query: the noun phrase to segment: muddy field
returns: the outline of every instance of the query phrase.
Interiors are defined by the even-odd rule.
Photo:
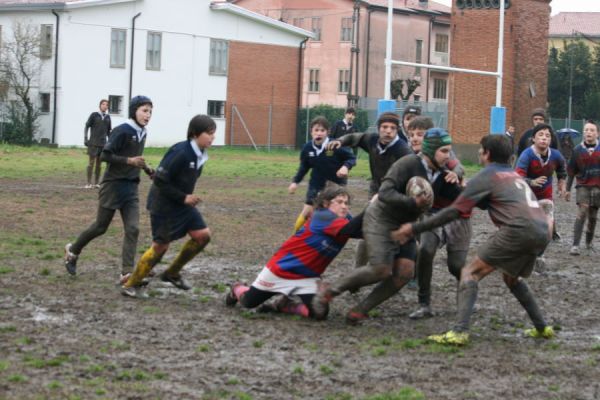
[[[600,399],[600,272],[597,255],[569,256],[575,204],[557,202],[557,219],[563,242],[552,244],[547,253],[548,267],[544,273],[534,273],[529,282],[549,320],[559,329],[557,340],[539,341],[522,337],[522,330],[530,325],[523,310],[503,285],[498,273],[487,278],[480,285],[478,313],[473,316],[472,343],[464,348],[437,346],[422,341],[427,335],[448,329],[455,317],[455,283],[446,270],[443,250],[436,259],[433,289],[434,318],[416,322],[406,317],[416,306],[416,290],[405,289],[383,306],[363,326],[351,327],[344,324],[344,313],[368,291],[336,298],[328,322],[313,322],[285,316],[257,314],[225,307],[223,301],[226,284],[238,280],[250,283],[277,246],[289,235],[303,198],[304,185],[296,196],[286,194],[287,181],[203,178],[197,191],[204,199],[202,210],[214,234],[210,247],[184,270],[195,288],[188,293],[167,288],[155,280],[149,284],[150,300],[123,299],[115,285],[119,271],[122,224],[117,218],[106,235],[93,242],[80,256],[78,277],[68,277],[61,262],[63,247],[91,222],[97,205],[95,190],[84,190],[75,175],[41,180],[0,179],[0,399],[95,399],[403,399]],[[324,275],[330,281],[352,268],[353,245],[352,241]],[[495,230],[483,212],[474,215],[473,249]],[[356,212],[366,203],[366,183],[356,178],[349,184],[356,195],[353,207]],[[148,247],[150,230],[147,213],[142,212],[139,252]],[[181,241],[173,245],[165,261],[178,251]],[[140,187],[143,201],[147,192],[148,182]]]

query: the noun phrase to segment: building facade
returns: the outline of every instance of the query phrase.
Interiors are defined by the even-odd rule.
[[[561,50],[564,48],[565,44],[575,40],[582,40],[590,49],[593,53],[595,47],[600,43],[600,12],[561,12],[551,17],[550,21],[549,36],[549,49],[554,48]]]

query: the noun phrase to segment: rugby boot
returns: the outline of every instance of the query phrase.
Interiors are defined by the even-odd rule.
[[[415,320],[432,317],[434,315],[429,305],[420,305],[419,308],[410,314],[409,313],[409,318]]]
[[[469,342],[469,333],[465,332],[459,332],[452,330],[445,333],[436,335],[432,335],[427,338],[429,341],[441,344],[452,345],[460,346],[465,345]]]
[[[140,299],[145,299],[149,297],[147,293],[145,291],[142,286],[136,286],[130,287],[122,286],[120,290],[121,294],[126,297],[128,297]]]
[[[539,338],[550,339],[554,338],[555,334],[554,329],[550,326],[545,326],[543,330],[539,330],[536,328],[527,329],[524,331],[525,335],[534,338]]]
[[[120,286],[125,284],[131,276],[131,273],[127,273],[125,274],[120,274],[119,277],[118,283],[116,284]],[[150,282],[150,280],[146,278],[145,277],[139,285],[144,287],[148,285]]]
[[[370,317],[366,314],[362,312],[357,310],[351,309],[347,314],[345,320],[347,324],[355,326],[358,325],[365,320],[369,318]]]
[[[65,253],[64,260],[66,269],[69,274],[73,276],[76,275],[76,271],[78,255],[71,252],[72,243],[68,243],[65,247]]]
[[[263,303],[256,308],[256,313],[262,313],[281,312],[288,304],[292,303],[291,299],[285,295],[281,295],[273,298]]]
[[[243,286],[246,286],[243,284],[238,282],[230,285],[230,289],[228,293],[226,294],[225,299],[225,305],[229,307],[232,307],[236,305],[238,301],[238,298],[236,294],[236,288]]]
[[[418,284],[417,280],[413,278],[406,285],[408,289],[414,290],[418,289]]]
[[[177,288],[184,290],[189,290],[193,287],[180,275],[174,276],[164,274],[163,272],[160,276],[161,281],[165,282],[170,283]]]
[[[582,254],[580,252],[579,246],[572,246],[569,252],[570,255],[574,255],[574,256]]]
[[[320,281],[318,284],[317,292],[312,300],[312,307],[314,311],[317,315],[325,315],[328,311],[328,304],[333,300],[334,294],[331,288],[330,284]]]

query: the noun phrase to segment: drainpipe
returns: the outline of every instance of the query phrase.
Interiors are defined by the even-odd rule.
[[[128,101],[132,98],[132,94],[133,72],[134,55],[135,33],[135,22],[137,18],[141,15],[141,12],[138,12],[132,19],[132,32],[131,45],[130,64],[130,68],[129,89],[129,94]]]
[[[59,33],[60,21],[59,14],[55,10],[51,10],[52,14],[56,16],[56,35],[55,46],[54,78],[54,89],[53,110],[52,133],[52,138],[51,143],[55,145],[56,132],[57,110],[57,94],[58,72],[58,60],[59,38]]]
[[[359,64],[360,56],[359,58],[360,50],[360,5],[357,1],[357,9],[356,14],[357,19],[356,28],[356,47],[352,49],[356,58],[355,66],[356,64],[355,75],[355,85],[354,96],[355,96],[353,105],[356,106],[358,105],[358,99],[359,95],[358,91],[359,69]]]
[[[435,17],[431,17],[429,22],[428,43],[428,59],[427,63],[431,65],[431,40],[433,24],[434,23]],[[429,102],[429,90],[430,72],[431,72],[430,68],[427,68],[427,72],[426,91],[426,102]]]
[[[303,62],[303,58],[304,52],[303,52],[306,42],[310,39],[307,37],[300,43],[299,48],[298,73],[298,84],[297,88],[298,92],[297,101],[297,108],[296,121],[298,121],[298,117],[302,101],[303,89],[302,91]],[[296,132],[296,136],[294,141],[294,145],[297,146],[297,140],[298,132]],[[308,106],[307,108],[307,116],[308,114]],[[298,122],[297,125],[298,127]]]
[[[367,41],[366,46],[365,69],[365,73],[364,92],[364,96],[368,98],[368,86],[369,74],[370,44],[371,22],[371,15],[373,10],[369,8],[368,10],[367,27]]]

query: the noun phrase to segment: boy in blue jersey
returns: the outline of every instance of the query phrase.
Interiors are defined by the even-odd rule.
[[[204,165],[208,159],[207,149],[211,146],[215,136],[216,124],[208,115],[197,115],[190,121],[186,140],[173,145],[164,156],[155,174],[152,186],[148,195],[147,208],[150,212],[153,241],[151,246],[140,259],[133,273],[121,288],[121,294],[131,297],[146,297],[141,288],[142,281],[159,261],[168,249],[171,242],[187,235],[190,237],[165,272],[160,275],[161,280],[170,283],[181,290],[188,290],[192,287],[183,278],[180,273],[184,265],[200,253],[209,242],[211,237],[210,231],[196,206],[201,200],[199,196],[193,194],[197,180],[201,175]]]
[[[295,223],[294,232],[298,230],[312,213],[313,207],[313,202],[316,197],[318,192],[324,188],[327,180],[342,185],[346,184],[349,171],[356,163],[356,157],[349,148],[341,148],[333,150],[328,149],[329,137],[328,138],[329,124],[326,118],[322,117],[317,117],[311,121],[310,127],[312,140],[305,144],[300,154],[300,164],[297,172],[288,188],[288,193],[294,194],[299,184],[311,168],[312,170],[306,196],[305,204]]]
[[[361,238],[362,214],[352,220],[349,214],[349,194],[345,188],[334,184],[329,184],[320,192],[315,201],[316,210],[308,221],[278,249],[250,287],[238,283],[234,284],[226,297],[226,305],[233,306],[238,302],[245,308],[255,308],[277,294],[283,294],[283,298],[275,303],[273,311],[288,313],[318,319],[325,319],[328,313],[327,307],[317,313],[311,306],[312,299],[317,291],[321,275],[342,249],[350,237]],[[291,299],[291,295],[300,297],[301,302],[296,302]]]
[[[95,222],[79,235],[76,241],[65,246],[65,255],[64,260],[67,271],[70,275],[76,275],[77,260],[82,250],[89,242],[105,233],[113,219],[115,213],[118,209],[122,218],[125,232],[122,249],[122,265],[120,281],[126,280],[133,269],[139,231],[139,204],[138,191],[140,170],[144,170],[150,177],[153,172],[146,164],[142,155],[144,148],[147,134],[146,127],[151,118],[153,108],[152,101],[147,96],[136,96],[130,100],[129,109],[129,120],[114,129],[100,156],[101,161],[107,162],[107,167],[103,177],[99,194],[99,204]]]

